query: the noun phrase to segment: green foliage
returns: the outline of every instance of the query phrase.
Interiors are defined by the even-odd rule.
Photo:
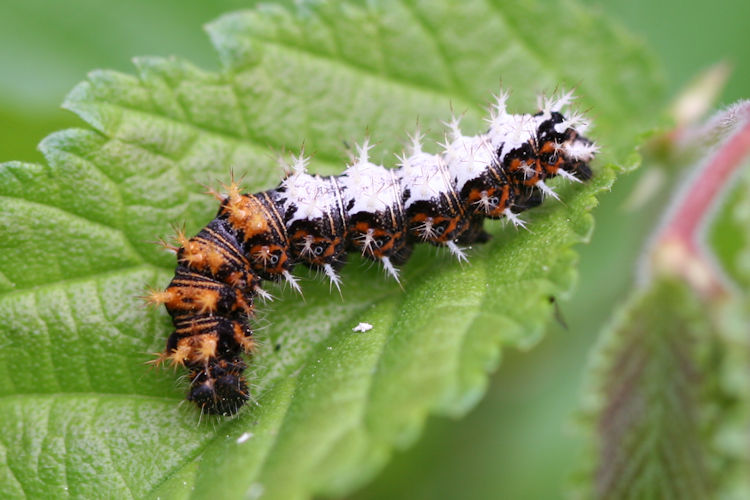
[[[743,290],[750,291],[750,233],[747,229],[750,225],[750,158],[746,158],[745,164],[741,169],[736,188],[731,191],[711,225],[709,235],[711,246],[724,269]]]
[[[682,271],[699,264],[707,267],[720,286],[701,286],[700,280],[690,279],[691,273],[673,277],[654,256],[678,243],[657,239],[647,258],[653,258],[651,282],[635,290],[612,327],[603,332],[591,369],[592,386],[586,390],[589,430],[594,440],[582,489],[592,498],[746,498],[750,492],[750,455],[748,451],[750,411],[750,383],[746,374],[750,363],[750,340],[747,327],[750,322],[750,300],[747,262],[750,249],[748,198],[750,182],[747,142],[737,147],[738,131],[747,127],[747,115],[734,106],[731,112],[719,112],[703,126],[695,126],[688,153],[677,156],[702,168],[688,179],[707,190],[709,181],[717,181],[726,191],[721,198],[712,200],[721,207],[715,216],[699,214],[711,223],[707,231],[680,235],[678,241],[691,253],[687,259],[677,251],[669,254],[684,266],[673,268]],[[709,161],[731,150],[740,174],[721,179]],[[673,228],[686,214],[672,211],[663,231],[675,238]],[[707,239],[710,245],[691,245],[693,240]]]
[[[747,372],[750,365],[750,336],[747,331],[750,320],[750,229],[750,158],[746,157],[736,186],[712,224],[712,246],[723,267],[737,286],[731,296],[718,312],[719,324],[719,343],[723,357],[722,362],[716,368],[718,383],[724,397],[725,407],[712,444],[723,466],[723,472],[719,486],[723,498],[740,499],[750,497],[750,449],[747,445],[750,440],[750,379]]]
[[[711,340],[712,327],[703,304],[683,282],[659,279],[629,303],[612,329],[602,340],[594,367],[599,387],[589,396],[598,396],[596,427],[599,442],[596,469],[588,482],[594,498],[622,499],[626,498],[663,499],[675,498],[694,499],[708,498],[713,490],[714,480],[708,469],[706,448],[707,428],[701,404],[707,402],[704,394],[710,383],[705,351]]]
[[[589,235],[594,194],[610,186],[615,172],[608,162],[632,166],[635,135],[657,101],[659,88],[652,63],[639,46],[600,18],[570,3],[410,2],[390,0],[374,4],[304,5],[298,13],[271,7],[224,16],[207,28],[225,66],[221,73],[206,72],[180,59],[137,58],[137,76],[97,70],[69,94],[64,104],[94,128],[68,130],[51,135],[40,145],[48,164],[0,164],[0,229],[4,259],[0,264],[0,310],[6,319],[0,330],[0,492],[3,497],[95,496],[226,497],[303,498],[313,494],[341,494],[368,479],[386,460],[392,447],[412,442],[428,413],[462,414],[479,398],[503,345],[532,346],[551,312],[549,297],[564,297],[575,278],[573,245]],[[280,299],[263,308],[262,346],[253,363],[256,403],[235,419],[198,423],[194,409],[178,406],[184,394],[171,373],[146,370],[147,353],[161,350],[171,327],[164,310],[147,310],[138,299],[146,286],[166,285],[175,261],[148,242],[167,234],[170,222],[185,223],[190,234],[210,220],[216,206],[199,185],[227,178],[229,167],[244,175],[247,190],[270,188],[280,175],[268,148],[296,150],[303,139],[319,172],[339,172],[347,159],[341,142],[360,140],[369,132],[380,141],[376,154],[388,165],[417,118],[439,139],[439,122],[449,117],[451,107],[465,114],[466,129],[481,130],[484,105],[500,81],[514,92],[511,104],[528,111],[536,92],[577,83],[582,107],[596,109],[595,136],[605,147],[594,181],[584,186],[559,186],[565,204],[549,203],[530,214],[534,232],[494,229],[494,242],[472,251],[472,265],[461,267],[446,256],[422,247],[405,269],[406,293],[354,258],[344,272],[344,300],[329,294],[328,286],[306,279],[304,302],[278,289]],[[350,329],[362,320],[374,324],[373,331],[355,335]]]
[[[748,363],[747,306],[732,300],[710,305],[683,281],[658,278],[648,287],[634,294],[611,328],[603,334],[592,364],[592,377],[596,385],[586,392],[596,446],[583,487],[590,498],[681,498],[745,498],[749,490],[747,469],[750,462],[746,446],[748,439],[747,423],[749,412],[747,369]]]

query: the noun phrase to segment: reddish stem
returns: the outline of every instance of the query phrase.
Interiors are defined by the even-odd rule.
[[[690,179],[689,183],[681,193],[657,237],[653,253],[654,265],[657,271],[669,271],[681,275],[700,291],[707,293],[722,292],[724,288],[717,279],[718,273],[714,268],[712,259],[701,244],[702,238],[702,229],[707,216],[727,187],[731,184],[734,174],[750,154],[750,111],[747,111],[745,123],[728,138],[713,155]]]
[[[742,160],[750,153],[750,120],[742,128],[733,135],[729,139],[716,153],[712,160],[703,167],[685,193],[672,217],[667,223],[663,237],[670,236],[694,243],[699,229],[705,217],[723,190],[729,183],[736,169],[742,164]]]

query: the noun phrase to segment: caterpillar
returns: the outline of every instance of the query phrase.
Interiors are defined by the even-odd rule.
[[[339,271],[346,261],[347,252],[358,252],[365,258],[381,263],[388,275],[399,282],[399,266],[407,261],[415,244],[425,242],[446,248],[460,261],[467,259],[463,245],[488,241],[490,236],[483,228],[484,219],[506,218],[515,226],[526,227],[518,214],[541,203],[545,197],[559,197],[544,181],[557,176],[579,182],[592,178],[590,162],[598,151],[596,144],[582,135],[589,124],[578,112],[564,116],[574,96],[570,92],[551,97],[540,97],[536,114],[512,114],[507,111],[508,92],[502,92],[491,107],[487,132],[469,137],[462,134],[458,118],[451,121],[440,154],[431,154],[423,150],[423,135],[415,132],[394,170],[370,162],[368,140],[357,146],[357,153],[340,176],[321,176],[308,173],[304,151],[287,163],[287,175],[276,188],[253,194],[243,193],[233,179],[225,194],[213,193],[221,203],[216,217],[191,239],[178,231],[176,245],[161,241],[166,249],[177,254],[176,274],[165,290],[151,292],[148,301],[165,306],[174,323],[174,331],[168,338],[165,350],[153,361],[156,365],[166,362],[189,369],[190,387],[186,398],[195,403],[203,414],[234,415],[250,397],[243,371],[247,368],[242,354],[252,354],[255,345],[251,325],[256,297],[269,298],[261,286],[263,281],[286,281],[298,292],[300,288],[291,271],[298,262],[321,272],[340,290]]]

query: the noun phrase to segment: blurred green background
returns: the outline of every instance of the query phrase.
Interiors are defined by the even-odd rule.
[[[649,228],[648,223],[660,207],[659,199],[635,213],[621,208],[639,173],[619,181],[612,194],[604,197],[596,215],[598,225],[591,244],[581,248],[581,278],[575,296],[559,305],[568,329],[553,324],[543,342],[528,353],[506,352],[501,368],[493,377],[487,395],[469,415],[457,422],[439,418],[429,419],[422,439],[408,451],[398,453],[384,472],[370,485],[352,497],[361,499],[388,498],[560,498],[585,445],[585,437],[573,429],[588,352],[613,308],[626,293],[632,279],[634,263]],[[224,12],[253,4],[242,0],[121,0],[116,2],[92,0],[5,0],[0,7],[0,160],[41,161],[35,145],[51,131],[82,124],[76,117],[58,108],[66,93],[93,68],[108,68],[131,72],[130,59],[136,55],[180,55],[207,69],[218,69],[218,60],[200,26]],[[626,29],[644,38],[662,61],[672,96],[697,73],[722,59],[733,64],[733,74],[720,100],[724,105],[750,94],[750,29],[750,4],[747,0],[693,1],[610,0],[585,3],[608,14]]]

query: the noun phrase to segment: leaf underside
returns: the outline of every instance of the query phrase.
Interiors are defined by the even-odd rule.
[[[595,193],[612,185],[616,165],[632,166],[635,137],[659,102],[660,86],[652,63],[639,44],[574,3],[385,1],[366,4],[302,5],[295,13],[272,6],[226,15],[207,27],[224,67],[219,73],[206,72],[180,59],[136,58],[137,76],[95,70],[70,93],[64,104],[92,128],[57,132],[40,143],[48,164],[0,164],[0,311],[5,319],[0,329],[0,497],[96,496],[183,498],[227,497],[305,498],[312,494],[342,494],[371,477],[395,447],[413,441],[427,413],[461,415],[477,401],[504,345],[527,347],[536,342],[550,313],[550,297],[564,298],[575,278],[573,245],[590,233]],[[596,125],[591,134],[603,147],[594,180],[583,186],[558,185],[564,204],[552,201],[528,214],[532,232],[518,232],[494,223],[492,243],[471,250],[471,265],[460,266],[442,252],[422,246],[404,269],[406,292],[355,257],[343,272],[343,300],[303,270],[305,300],[272,285],[277,301],[258,306],[261,347],[250,370],[255,400],[235,420],[199,419],[194,408],[181,404],[185,388],[169,370],[151,371],[143,363],[162,348],[172,326],[165,312],[144,307],[138,298],[147,286],[162,287],[169,281],[175,257],[160,252],[151,242],[171,234],[170,224],[184,224],[191,235],[211,219],[217,207],[201,185],[227,181],[232,168],[249,192],[274,187],[281,176],[274,157],[281,150],[297,152],[303,142],[317,172],[340,173],[347,159],[346,145],[370,135],[379,143],[373,157],[390,166],[416,119],[436,142],[452,109],[463,114],[465,131],[481,132],[485,105],[503,80],[516,111],[533,111],[536,92],[576,85],[582,110],[590,108]],[[351,332],[359,321],[375,325],[368,333]]]
[[[714,487],[708,456],[708,389],[713,382],[706,356],[713,329],[704,305],[685,283],[658,278],[648,289],[633,297],[614,327],[604,338],[596,357],[598,390],[593,391],[600,399],[596,416],[598,443],[596,466],[592,479],[592,498],[622,499],[629,498],[672,498],[699,499],[711,497]]]

